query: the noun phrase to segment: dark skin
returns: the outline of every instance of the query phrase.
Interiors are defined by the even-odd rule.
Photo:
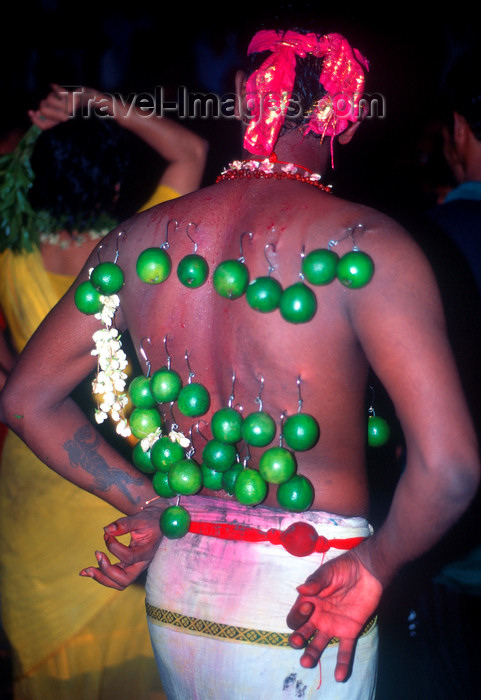
[[[446,336],[440,300],[429,266],[404,230],[380,213],[339,199],[301,182],[253,180],[221,183],[142,213],[123,225],[119,262],[126,276],[116,323],[121,330],[128,327],[136,348],[143,344],[153,371],[167,362],[163,340],[167,333],[172,366],[187,379],[186,350],[196,380],[208,386],[213,404],[203,419],[207,425],[213,412],[228,402],[235,370],[235,401],[246,413],[258,409],[259,375],[264,378],[263,405],[273,417],[298,412],[297,376],[301,377],[302,408],[316,417],[322,434],[314,449],[298,454],[298,471],[312,480],[315,490],[314,508],[349,516],[368,514],[365,449],[367,369],[370,364],[390,394],[403,429],[407,446],[407,464],[383,527],[360,546],[320,567],[300,587],[288,619],[292,647],[302,649],[300,664],[315,667],[329,639],[340,637],[335,679],[346,679],[357,635],[377,607],[384,588],[404,564],[430,549],[466,509],[477,487],[479,472],[477,445]],[[89,465],[73,464],[65,447],[85,422],[67,394],[93,368],[92,335],[99,322],[76,311],[71,290],[51,314],[22,355],[2,397],[2,416],[54,470],[121,509],[127,516],[105,528],[106,548],[121,561],[114,565],[106,554],[97,553],[98,565],[81,572],[108,586],[123,589],[147,567],[159,542],[158,516],[164,505],[158,499],[139,511],[143,504],[155,496],[149,481],[100,440],[96,445],[96,457]],[[365,232],[356,232],[356,244],[373,258],[376,267],[373,281],[363,289],[349,290],[336,281],[316,290],[318,309],[313,321],[300,325],[286,324],[277,311],[265,316],[250,309],[244,299],[224,300],[214,291],[211,278],[198,290],[185,289],[175,277],[177,262],[194,248],[185,230],[192,221],[198,226],[188,229],[212,272],[221,260],[239,257],[241,234],[253,232],[241,240],[251,279],[267,273],[265,245],[276,244],[269,254],[275,277],[285,287],[299,280],[301,249],[325,248],[334,238],[340,256],[353,247],[345,232],[362,224]],[[323,172],[330,156],[329,144],[293,131],[278,140],[276,157]],[[163,244],[168,221],[177,220],[179,229],[169,235],[172,275],[160,288],[140,282],[134,267],[142,249]],[[180,429],[187,433],[195,421],[176,414]],[[94,252],[77,281],[83,281],[98,258]],[[114,231],[106,241],[114,259],[118,232]],[[130,531],[133,540],[127,548],[116,537]],[[194,447],[201,451],[204,439],[194,433]],[[265,503],[278,508],[272,489]],[[260,451],[252,450],[250,466],[256,465]],[[202,434],[209,437],[209,426],[202,424]],[[352,134],[344,133],[339,140],[347,142]]]

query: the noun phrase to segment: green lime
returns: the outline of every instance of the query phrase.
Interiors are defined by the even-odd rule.
[[[233,495],[235,483],[240,472],[244,470],[243,464],[237,462],[226,471],[221,473],[222,477],[222,487],[229,495]]]
[[[259,471],[262,477],[269,483],[280,484],[289,479],[295,474],[297,467],[296,460],[292,452],[283,447],[279,446],[270,448],[263,453],[259,461]]]
[[[243,419],[239,411],[232,407],[223,407],[214,413],[211,420],[211,431],[214,438],[222,442],[233,444],[239,442],[242,438],[242,434],[241,430]]]
[[[257,470],[250,468],[244,468],[238,475],[234,485],[234,495],[237,500],[244,505],[255,506],[262,502],[266,497],[268,489],[268,485]]]
[[[141,252],[137,259],[136,268],[138,277],[144,282],[151,284],[159,284],[166,280],[170,274],[172,265],[170,257],[163,248],[151,247]]]
[[[183,383],[179,374],[174,370],[163,367],[155,372],[150,379],[151,391],[157,402],[164,403],[175,401],[177,399]]]
[[[164,498],[172,498],[177,495],[175,491],[170,487],[168,480],[168,474],[165,472],[157,471],[153,474],[152,481],[152,485],[157,495],[158,495]]]
[[[162,436],[152,445],[151,452],[151,460],[154,467],[158,470],[167,472],[171,466],[174,463],[184,459],[185,453],[183,447],[177,442],[172,440],[166,436]]]
[[[263,411],[256,411],[245,417],[242,426],[242,438],[250,445],[258,447],[263,447],[267,445],[274,439],[276,431],[276,426],[275,422],[267,412]]]
[[[262,313],[268,313],[278,308],[282,293],[282,287],[278,281],[268,276],[264,276],[256,279],[248,285],[246,292],[246,300],[250,307]]]
[[[155,432],[159,428],[161,427],[161,418],[157,409],[153,408],[149,409],[143,408],[134,408],[129,419],[129,424],[133,435],[140,440]]]
[[[301,512],[310,508],[314,498],[314,489],[310,481],[302,475],[296,474],[292,478],[278,486],[277,493],[277,500],[280,506],[288,511]]]
[[[134,406],[141,408],[152,408],[156,406],[156,401],[151,391],[149,378],[142,375],[134,378],[130,383],[128,391],[130,399]]]
[[[75,304],[79,311],[85,314],[90,315],[98,313],[102,310],[103,305],[100,298],[100,294],[93,286],[89,279],[79,285],[75,290],[74,299]]]
[[[351,251],[340,258],[337,270],[337,276],[340,282],[345,286],[353,288],[359,288],[365,286],[372,278],[374,271],[374,264],[370,256],[360,251]]]
[[[194,382],[186,385],[180,391],[177,401],[177,404],[180,412],[184,415],[194,417],[204,415],[208,410],[210,406],[210,397],[206,388],[201,384]]]
[[[207,279],[208,275],[208,265],[206,261],[202,256],[195,254],[191,254],[185,256],[179,263],[177,269],[178,278],[183,285],[190,288],[197,288],[203,285]]]
[[[235,299],[243,295],[249,283],[249,273],[245,264],[238,260],[225,260],[218,265],[213,274],[213,285],[218,294],[229,299]]]
[[[328,284],[335,279],[339,258],[337,254],[329,249],[317,249],[312,251],[302,259],[302,272],[309,283],[316,285],[323,285]]]
[[[299,451],[311,449],[316,443],[319,438],[320,432],[319,426],[315,418],[309,414],[297,413],[287,418],[283,427],[283,436],[288,446],[294,450],[299,450]]]
[[[192,495],[198,492],[202,487],[202,472],[200,467],[193,459],[182,459],[171,466],[168,473],[168,481],[170,486],[177,494],[184,495]]]
[[[157,470],[152,463],[151,458],[151,450],[145,451],[143,450],[139,441],[134,447],[132,451],[132,460],[135,466],[141,471],[145,473],[153,473]]]
[[[377,416],[368,416],[368,445],[371,447],[378,447],[387,443],[390,437],[390,427],[386,420]]]
[[[221,490],[223,487],[223,483],[222,483],[224,472],[215,471],[206,465],[201,463],[201,467],[203,482],[203,486],[207,489],[215,491]]]
[[[160,528],[163,534],[169,539],[177,539],[183,537],[189,530],[191,519],[187,510],[179,505],[167,507],[163,512],[160,518]]]
[[[122,269],[115,263],[107,261],[99,264],[94,268],[90,276],[90,280],[95,288],[103,295],[107,295],[118,294],[124,283],[124,275]]]
[[[285,320],[291,323],[304,323],[310,321],[315,315],[317,308],[317,301],[315,293],[306,285],[302,282],[297,282],[284,290],[281,297],[279,309],[282,316]]]
[[[237,451],[233,444],[224,443],[214,439],[207,442],[203,450],[202,455],[203,462],[209,467],[216,471],[223,472],[230,468],[235,463],[237,456]]]

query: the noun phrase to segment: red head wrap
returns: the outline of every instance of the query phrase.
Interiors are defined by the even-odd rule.
[[[340,34],[328,34],[321,37],[314,33],[300,34],[294,31],[280,32],[272,30],[262,30],[254,36],[248,48],[248,55],[265,51],[272,52],[260,68],[249,77],[246,88],[251,117],[245,136],[244,144],[247,150],[256,155],[269,156],[272,152],[280,130],[284,122],[295,80],[296,56],[304,57],[309,53],[317,57],[325,57],[318,83],[327,91],[325,95],[313,109],[306,130],[324,136],[335,136],[344,130],[350,121],[354,121],[358,118],[359,102],[364,84],[364,69],[368,70],[367,60],[356,49],[352,49],[346,39]]]

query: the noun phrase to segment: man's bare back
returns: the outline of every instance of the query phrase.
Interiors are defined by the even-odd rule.
[[[292,324],[282,318],[279,310],[263,314],[250,308],[244,295],[238,299],[225,299],[215,292],[211,274],[221,261],[243,256],[252,280],[267,274],[270,263],[273,277],[285,288],[300,281],[302,254],[340,240],[334,249],[340,256],[353,248],[353,240],[347,234],[361,223],[365,228],[354,233],[355,243],[366,252],[375,250],[376,263],[392,227],[380,215],[364,207],[351,205],[303,183],[259,181],[249,183],[220,183],[180,201],[174,201],[146,214],[126,226],[127,235],[120,243],[120,261],[128,280],[120,295],[124,318],[137,348],[142,345],[154,372],[167,361],[164,339],[168,334],[168,351],[173,367],[186,381],[189,373],[185,352],[196,380],[208,387],[211,397],[211,410],[200,418],[200,436],[194,431],[194,446],[200,455],[213,411],[227,405],[235,373],[235,403],[243,408],[243,417],[259,408],[256,398],[261,394],[263,407],[277,422],[277,435],[270,445],[279,443],[281,414],[288,416],[298,412],[299,390],[303,411],[315,416],[320,428],[320,438],[314,448],[296,453],[298,472],[309,478],[316,489],[313,507],[346,515],[367,514],[368,500],[365,471],[366,391],[367,363],[351,322],[352,301],[370,305],[379,288],[377,276],[383,277],[383,263],[367,289],[348,290],[337,279],[325,286],[314,288],[318,306],[314,318],[308,323]],[[173,272],[161,286],[144,284],[136,275],[135,264],[142,249],[163,244],[167,236]],[[180,259],[193,251],[192,238],[208,262],[210,271],[208,282],[198,289],[186,289],[174,274]],[[199,419],[186,418],[176,409],[173,416],[186,436]],[[257,466],[262,449],[250,448],[249,466]],[[265,503],[277,506],[274,487]]]

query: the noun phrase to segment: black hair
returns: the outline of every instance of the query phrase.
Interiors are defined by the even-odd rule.
[[[47,212],[57,229],[62,228],[70,232],[76,231],[97,230],[102,226],[102,219],[115,220],[116,204],[125,173],[129,165],[129,152],[124,135],[124,130],[109,118],[92,115],[88,118],[79,114],[69,120],[41,133],[35,145],[31,160],[32,169],[35,177],[29,196],[30,203],[36,211]]]

